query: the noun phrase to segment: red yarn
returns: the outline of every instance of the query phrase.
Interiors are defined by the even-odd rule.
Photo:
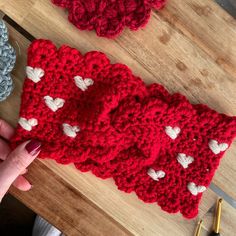
[[[79,0],[52,0],[53,3],[63,8],[67,8],[69,13],[69,21],[73,23],[78,29],[83,30],[96,30],[98,36],[112,38],[120,34],[126,25],[132,30],[137,30],[141,27],[145,26],[149,19],[151,10],[153,8],[158,10],[162,8],[166,4],[166,0],[85,0],[87,1]]]
[[[225,151],[231,144],[233,139],[236,135],[236,117],[229,117],[212,110],[204,105],[191,105],[185,97],[178,93],[171,95],[160,85],[156,84],[146,86],[141,79],[133,75],[131,71],[127,66],[120,64],[111,64],[108,58],[101,52],[88,52],[84,56],[77,50],[64,45],[57,50],[52,42],[45,40],[36,40],[30,46],[28,52],[28,67],[35,71],[32,76],[28,71],[23,90],[20,117],[27,120],[34,118],[38,121],[37,125],[33,124],[28,131],[29,123],[18,124],[16,135],[12,140],[13,147],[25,140],[35,138],[43,142],[42,150],[39,157],[55,159],[59,164],[75,163],[75,167],[82,171],[91,171],[97,176],[103,178],[113,178],[119,189],[129,193],[133,191],[145,202],[157,202],[163,210],[172,213],[180,211],[184,217],[191,218],[197,215],[199,202],[203,191],[209,185]],[[45,96],[49,96],[54,99],[59,98],[64,100],[64,104],[54,111],[45,103]],[[76,126],[78,130],[71,133],[66,133],[63,127],[63,123]],[[75,82],[76,76],[80,76],[82,85]],[[39,76],[39,69],[45,73]]]

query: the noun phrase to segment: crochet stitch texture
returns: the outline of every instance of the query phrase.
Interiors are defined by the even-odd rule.
[[[0,101],[4,100],[9,96],[12,91],[13,87],[13,83],[11,78],[10,73],[14,67],[15,62],[16,58],[16,55],[14,50],[8,42],[8,33],[7,28],[5,24],[1,19],[0,22]]]
[[[62,164],[74,163],[77,168],[82,171],[91,171],[97,176],[103,178],[113,178],[119,189],[128,193],[135,192],[139,198],[148,203],[155,202],[164,210],[171,213],[181,212],[185,218],[194,218],[198,212],[198,205],[203,193],[209,185],[224,153],[228,149],[236,135],[236,117],[231,117],[219,113],[202,104],[192,105],[185,97],[178,93],[171,95],[165,88],[158,84],[146,86],[139,77],[135,76],[128,67],[122,64],[111,64],[105,54],[95,51],[83,55],[77,50],[63,44],[58,50],[53,43],[47,40],[35,40],[28,49],[27,76],[25,80],[22,97],[19,123],[16,134],[12,140],[13,147],[25,140],[36,138],[44,143],[39,158],[51,158]]]
[[[52,0],[53,3],[63,8],[68,9],[68,17],[69,21],[75,25],[78,29],[83,30],[96,30],[97,35],[99,36],[111,38],[115,37],[121,33],[126,26],[133,30],[137,30],[142,27],[146,25],[150,17],[151,12],[151,8],[159,10],[166,4],[166,0],[85,0],[87,1],[79,0]]]

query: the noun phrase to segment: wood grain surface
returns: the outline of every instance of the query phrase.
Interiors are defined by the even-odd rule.
[[[210,0],[188,0],[184,1],[170,0],[166,8],[160,13],[153,12],[151,20],[145,29],[135,32],[127,30],[118,38],[114,41],[97,37],[94,32],[85,32],[79,31],[66,20],[68,14],[63,10],[52,5],[49,0],[31,0],[27,1],[19,0],[1,0],[0,9],[9,17],[36,38],[47,38],[53,41],[58,47],[62,44],[68,44],[77,48],[83,53],[92,50],[99,50],[104,52],[111,58],[112,62],[121,62],[126,64],[147,83],[157,82],[162,84],[171,92],[180,92],[187,96],[192,103],[204,103],[220,112],[224,112],[230,115],[236,115],[236,21]],[[34,186],[30,192],[23,193],[12,188],[11,193],[36,212],[60,229],[67,235],[169,235],[184,236],[192,235],[198,219],[189,221],[185,220],[179,215],[170,215],[162,211],[154,204],[144,204],[133,194],[126,194],[117,190],[112,180],[100,180],[89,173],[83,174],[78,171],[71,165],[63,166],[51,161],[36,160],[32,165],[27,176]],[[0,103],[0,116],[8,121],[13,125],[17,124],[21,90],[25,74],[26,54],[27,48],[30,42],[24,34],[18,32],[13,26],[9,25],[10,40],[17,52],[17,62],[13,73],[15,88],[13,94],[4,102]],[[236,144],[234,143],[223,159],[220,167],[212,182],[236,200],[236,183],[234,179],[236,175]],[[200,208],[199,218],[203,217],[205,221],[203,234],[207,235],[211,228],[213,207],[218,196],[210,190],[204,193]],[[222,224],[222,235],[233,235],[236,230],[234,222],[236,218],[236,211],[225,202]]]

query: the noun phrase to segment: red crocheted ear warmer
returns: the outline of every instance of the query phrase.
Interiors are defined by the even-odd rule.
[[[113,178],[119,189],[128,192],[135,192],[139,198],[146,202],[157,202],[163,210],[172,213],[180,211],[186,218],[191,218],[197,215],[199,202],[203,193],[209,185],[222,156],[236,135],[236,117],[229,117],[212,110],[204,105],[191,105],[184,96],[178,94],[170,95],[161,85],[155,84],[146,86],[141,79],[133,75],[131,71],[127,66],[120,64],[111,64],[108,58],[103,53],[95,51],[83,55],[75,49],[64,45],[57,50],[52,42],[45,40],[36,40],[30,46],[28,52],[28,64],[26,68],[27,77],[24,84],[19,122],[16,134],[12,141],[13,147],[25,140],[36,138],[43,143],[39,158],[51,158],[62,164],[74,163],[77,168],[82,171],[91,171],[97,176],[103,178]]]
[[[166,0],[85,0],[52,0],[53,3],[63,8],[68,9],[68,17],[69,21],[75,25],[78,29],[83,30],[96,30],[98,36],[112,38],[116,36],[121,33],[125,26],[129,27],[132,30],[137,30],[142,27],[144,27],[149,20],[152,8],[159,10],[166,4]]]

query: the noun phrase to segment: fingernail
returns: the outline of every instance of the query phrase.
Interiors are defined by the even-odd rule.
[[[29,154],[33,156],[37,154],[40,150],[41,146],[41,142],[40,142],[37,140],[31,140],[25,147],[25,148]]]

